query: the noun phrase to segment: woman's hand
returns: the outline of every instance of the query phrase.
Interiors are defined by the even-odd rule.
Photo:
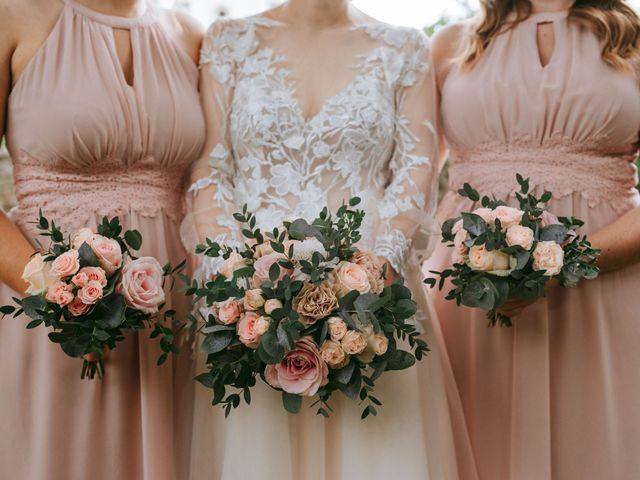
[[[387,287],[397,280],[399,278],[399,274],[395,270],[387,259],[379,256],[379,260],[385,265],[385,287]]]
[[[516,298],[509,300],[501,307],[497,311],[501,314],[510,318],[513,318],[519,315],[530,306],[536,303],[538,299],[533,300]],[[545,290],[547,294],[561,284],[556,279],[552,279],[546,284]]]

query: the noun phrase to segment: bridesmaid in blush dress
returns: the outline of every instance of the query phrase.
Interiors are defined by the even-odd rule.
[[[582,233],[588,233],[596,247],[602,249],[601,276],[574,289],[550,288],[547,297],[532,304],[511,303],[506,310],[515,315],[513,328],[488,328],[485,313],[446,302],[444,292],[432,292],[459,390],[477,466],[482,480],[632,480],[640,478],[640,385],[637,380],[640,367],[640,301],[637,294],[640,281],[640,205],[634,161],[640,128],[640,92],[637,65],[640,20],[625,2],[561,1],[481,1],[485,15],[482,28],[457,25],[444,29],[434,41],[433,52],[441,95],[441,127],[451,150],[450,189],[438,209],[440,221],[477,207],[455,193],[466,182],[513,205],[516,172],[554,193],[549,210],[559,215],[572,215],[587,221]],[[422,270],[427,277],[430,270],[440,271],[452,264],[452,250],[442,243]],[[462,56],[460,46],[472,44]]]
[[[0,216],[0,304],[11,304],[11,297],[25,290],[19,275],[33,248],[29,243],[38,235],[32,223],[40,208],[66,230],[96,226],[103,215],[119,216],[125,228],[137,228],[145,238],[140,254],[157,257],[160,262],[180,262],[186,255],[179,239],[178,226],[183,214],[183,177],[191,162],[197,158],[204,142],[204,123],[199,101],[197,59],[201,35],[190,20],[137,0],[102,2],[73,0],[8,2],[0,1],[1,120],[6,117],[7,143],[14,165],[17,206],[10,217]],[[189,423],[180,418],[190,418],[192,372],[191,357],[187,351],[158,368],[159,345],[144,332],[128,336],[109,357],[104,379],[84,382],[79,377],[79,364],[50,342],[44,329],[25,331],[25,318],[0,320],[0,478],[22,480],[171,480],[188,478]],[[189,305],[176,291],[166,304],[186,314]]]

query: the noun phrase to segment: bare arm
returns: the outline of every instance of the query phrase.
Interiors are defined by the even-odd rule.
[[[19,293],[24,293],[27,287],[21,276],[25,265],[35,251],[20,231],[0,209],[0,281]],[[11,57],[17,45],[17,40],[14,35],[11,8],[4,2],[0,2],[0,134],[4,135],[7,110],[7,101],[10,89],[11,79]]]
[[[598,263],[603,273],[612,271],[624,268],[636,263],[640,262],[640,208],[635,208],[611,224],[599,231],[591,235],[591,241],[594,246],[602,251]]]

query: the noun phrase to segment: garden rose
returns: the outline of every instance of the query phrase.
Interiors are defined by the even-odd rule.
[[[101,268],[103,268],[108,276],[113,275],[122,265],[123,258],[121,248],[119,244],[116,240],[110,239],[96,234],[92,240],[91,247],[96,257]]]
[[[90,281],[96,281],[100,283],[104,289],[107,284],[106,272],[102,268],[98,267],[83,267],[71,280],[72,283],[79,287],[83,287]]]
[[[86,285],[77,292],[77,298],[83,303],[89,305],[97,304],[96,303],[103,298],[103,289],[99,282],[95,281],[89,281]]]
[[[278,365],[268,365],[265,370],[265,379],[273,388],[280,388],[286,392],[303,396],[312,397],[317,393],[320,387],[328,383],[328,366],[322,359],[315,343],[310,337],[303,337],[296,344],[295,349],[287,353]]]
[[[479,216],[489,225],[493,225],[495,221],[496,215],[495,211],[491,209],[482,207],[475,210],[472,213]],[[459,221],[462,223],[462,220]]]
[[[384,280],[383,276],[384,264],[376,255],[369,251],[360,251],[354,255],[351,262],[361,266],[367,272],[370,285],[371,285],[371,291],[376,294],[382,293],[384,286]]]
[[[328,332],[332,341],[340,341],[345,335],[348,329],[346,324],[342,318],[338,317],[332,317],[327,320],[328,326]]]
[[[506,242],[508,246],[520,246],[526,250],[530,250],[532,248],[534,241],[534,233],[532,229],[519,225],[513,225],[507,229],[506,236]]]
[[[269,323],[268,319],[253,312],[246,312],[240,317],[240,321],[238,323],[238,335],[241,342],[248,347],[254,349],[258,348],[262,336],[269,329]]]
[[[388,349],[388,339],[384,334],[374,334],[372,329],[366,336],[367,342],[366,348],[358,355],[358,359],[365,363],[371,363],[377,355],[384,355]]]
[[[333,272],[333,287],[337,295],[340,297],[344,296],[350,292],[355,290],[363,294],[369,293],[371,290],[371,285],[367,273],[363,267],[354,263],[342,261]]]
[[[212,308],[214,317],[221,323],[225,325],[230,325],[236,323],[240,317],[242,310],[240,303],[237,301],[232,299],[224,302],[214,304]]]
[[[321,358],[325,361],[330,368],[334,369],[338,369],[342,368],[348,364],[350,360],[350,357],[346,355],[340,343],[330,340],[326,340],[322,345],[320,349]]]
[[[40,254],[35,254],[26,265],[21,278],[30,285],[29,286],[26,292],[31,295],[38,295],[45,292],[55,283],[60,280],[57,276],[52,273],[51,268],[51,262],[44,262],[44,257]]]
[[[540,225],[542,228],[553,225],[561,225],[561,223],[557,216],[550,212],[545,210],[540,217],[541,223]]]
[[[473,270],[487,272],[503,270],[508,270],[510,267],[510,256],[501,252],[496,250],[492,251],[488,251],[484,245],[470,247],[469,256],[469,265]]]
[[[348,330],[344,336],[341,341],[341,345],[344,350],[347,354],[354,355],[360,354],[364,351],[367,346],[367,340],[364,334],[358,331],[354,330]]]
[[[283,305],[281,301],[277,299],[270,299],[265,302],[264,308],[265,312],[267,315],[271,315],[275,310],[283,308]]]
[[[499,206],[494,210],[495,218],[500,220],[502,228],[505,230],[514,225],[520,224],[524,213],[523,211],[512,207],[504,206]]]
[[[71,303],[67,307],[69,313],[73,316],[80,316],[85,314],[91,309],[91,305],[83,303],[78,297],[75,297]]]
[[[564,262],[564,251],[560,245],[553,241],[542,241],[537,244],[533,254],[533,269],[537,271],[546,271],[546,276],[554,276],[561,273]]]
[[[464,242],[470,239],[468,232],[463,228],[463,221],[459,220],[453,227],[452,231],[455,235],[454,240],[454,252],[453,263],[463,263],[465,257],[468,253],[469,249]]]
[[[123,295],[128,306],[137,310],[150,314],[157,313],[160,305],[165,302],[165,295],[162,284],[163,280],[163,269],[155,258],[149,257],[142,257],[133,261],[127,263],[122,270],[122,277],[116,289],[119,294]]]
[[[90,247],[94,237],[96,236],[92,230],[88,228],[82,228],[75,234],[72,240],[71,244],[73,249],[77,250],[83,245],[81,244],[87,243]]]
[[[254,311],[259,309],[265,305],[265,300],[260,289],[254,289],[252,290],[246,290],[244,298],[244,308],[247,310],[252,310]]]
[[[291,243],[294,247],[293,255],[293,259],[295,262],[299,262],[303,260],[307,261],[311,261],[314,253],[317,252],[324,256],[328,255],[324,247],[320,241],[315,238],[310,238],[300,242]]]
[[[282,260],[286,260],[287,256],[277,253],[271,253],[273,254],[266,255],[258,259],[254,264],[255,274],[254,272],[253,281],[257,288],[266,282],[270,281],[269,274],[270,268],[275,264]],[[280,273],[275,283],[277,283],[286,276],[291,276],[293,272],[292,270],[286,269],[280,266]]]
[[[228,279],[232,278],[235,271],[236,271],[247,266],[245,259],[237,252],[232,252],[229,257],[229,258],[225,260],[219,272],[223,276]]]
[[[79,256],[77,250],[70,250],[57,257],[51,264],[51,272],[55,275],[61,278],[69,277],[75,274],[80,268]]]
[[[48,302],[55,303],[60,306],[63,307],[69,304],[73,301],[74,297],[73,290],[73,286],[63,282],[56,282],[50,287],[47,292],[46,299]]]
[[[319,320],[328,316],[338,307],[338,300],[332,288],[328,284],[324,283],[316,285],[310,283],[305,285],[293,302],[293,306],[300,317],[300,321],[308,327]]]

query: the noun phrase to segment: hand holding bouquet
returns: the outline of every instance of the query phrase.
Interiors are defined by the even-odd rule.
[[[96,233],[86,228],[79,230],[68,242],[60,229],[41,214],[37,224],[43,235],[51,238],[51,247],[34,255],[25,268],[22,278],[29,284],[28,298],[14,299],[18,306],[0,306],[0,313],[16,317],[23,313],[31,319],[28,330],[43,325],[54,330],[48,335],[51,341],[59,344],[67,355],[83,359],[81,378],[93,378],[104,374],[104,360],[106,353],[124,339],[123,333],[128,330],[142,330],[149,324],[153,325],[152,337],[159,337],[163,353],[159,360],[159,364],[166,360],[168,353],[178,351],[173,343],[174,335],[172,329],[162,324],[166,321],[175,319],[176,311],[160,312],[165,302],[164,279],[183,269],[184,263],[174,269],[169,265],[163,267],[152,257],[135,258],[131,252],[141,248],[142,238],[137,231],[131,230],[124,233],[117,217],[111,220],[104,218]]]
[[[373,253],[356,248],[364,212],[351,209],[360,202],[355,198],[332,216],[326,208],[312,224],[302,219],[284,223],[283,228],[264,234],[256,227],[256,217],[246,209],[234,216],[244,227],[242,231],[246,239],[245,247],[234,249],[212,242],[199,247],[197,253],[225,259],[219,275],[201,284],[184,277],[189,285],[187,292],[205,303],[202,332],[205,336],[201,349],[208,355],[209,371],[196,377],[198,381],[213,391],[213,404],[223,404],[226,415],[241,403],[240,392],[249,404],[258,375],[275,390],[282,392],[284,407],[293,414],[300,411],[303,397],[316,397],[317,413],[327,417],[331,409],[327,400],[338,391],[365,404],[361,417],[376,415],[380,402],[373,394],[376,380],[386,371],[408,369],[428,351],[427,344],[419,337],[414,325],[408,321],[416,312],[416,305],[401,279],[385,288],[385,265]],[[401,341],[405,341],[409,351],[402,349]],[[237,391],[227,395],[229,386]]]
[[[430,272],[439,276],[439,281],[433,277],[425,280],[428,285],[443,289],[447,278],[453,285],[446,298],[469,307],[487,310],[490,325],[512,326],[511,319],[497,311],[510,299],[523,299],[534,300],[545,294],[545,286],[549,280],[556,279],[563,287],[575,287],[581,279],[594,279],[600,274],[596,262],[599,251],[592,248],[586,236],[580,236],[576,232],[584,223],[576,218],[559,218],[547,211],[546,205],[552,198],[551,193],[545,192],[539,199],[529,192],[529,182],[517,174],[521,191],[516,194],[521,208],[513,208],[486,196],[482,197],[467,183],[458,193],[475,202],[481,201],[482,207],[470,212],[462,212],[460,216],[446,221],[442,227],[443,243],[449,243],[454,250],[454,266],[442,272]]]

